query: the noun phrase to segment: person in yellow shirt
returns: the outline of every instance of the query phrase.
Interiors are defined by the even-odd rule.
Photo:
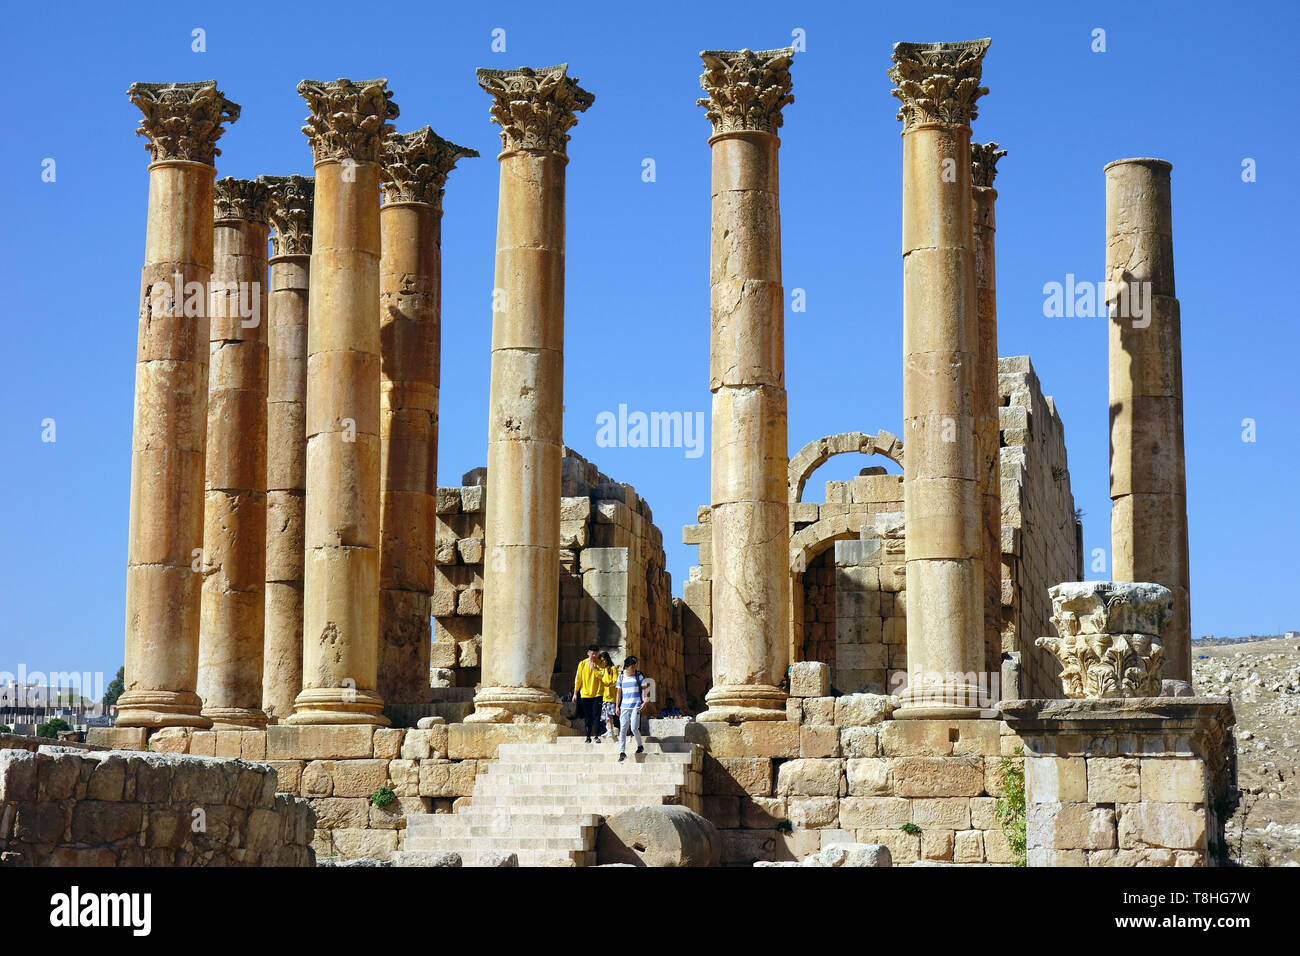
[[[604,669],[602,677],[603,685],[603,694],[601,716],[608,729],[605,735],[612,741],[618,738],[616,729],[617,711],[615,700],[615,693],[619,672],[608,652],[602,651],[599,656]]]
[[[578,713],[584,718],[587,744],[593,742],[593,737],[599,738],[600,716],[604,694],[604,671],[599,656],[599,647],[592,643],[587,650],[587,656],[577,666],[574,685],[574,698]]]

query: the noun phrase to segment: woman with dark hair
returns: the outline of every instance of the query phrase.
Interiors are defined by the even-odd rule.
[[[602,677],[603,685],[603,694],[601,716],[608,729],[604,736],[608,737],[611,741],[617,739],[617,710],[615,702],[615,690],[619,672],[608,652],[602,651],[599,656],[604,669]]]

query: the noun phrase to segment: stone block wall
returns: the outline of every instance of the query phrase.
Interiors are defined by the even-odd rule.
[[[660,530],[654,524],[650,507],[631,485],[615,482],[574,451],[564,449],[561,512],[560,611],[554,688],[561,694],[571,689],[573,669],[593,642],[603,647],[618,664],[628,655],[637,655],[644,673],[655,680],[660,703],[672,695],[680,703],[685,697],[684,642],[680,617],[672,597]],[[480,675],[486,469],[480,468],[465,474],[462,487],[438,489],[432,666],[434,713],[449,720],[462,720]]]
[[[685,724],[684,738],[706,747],[703,812],[723,833],[723,865],[801,859],[837,842],[881,843],[889,847],[896,866],[919,861],[1010,864],[1014,858],[994,809],[1003,787],[1003,767],[1021,764],[1014,752],[1021,742],[998,720],[891,720],[894,698],[856,693],[840,697],[790,698],[786,721],[750,722],[738,725],[696,722]]]
[[[1053,610],[1047,589],[1058,583],[1083,579],[1082,527],[1075,517],[1074,499],[1071,492],[1063,425],[1050,396],[1044,396],[1028,356],[999,358],[1001,511],[1002,589],[1002,650],[1021,654],[1021,688],[1007,688],[1002,696],[1053,697],[1060,693],[1058,661],[1047,651],[1033,644],[1038,637],[1056,635],[1050,621]]]
[[[1003,713],[1024,742],[1029,866],[1215,866],[1227,860],[1223,829],[1236,801],[1235,739],[1232,734],[1233,715],[1230,701],[1220,698],[1139,698],[1122,700],[1037,700],[1008,702]]]
[[[316,818],[308,802],[277,791],[277,773],[264,763],[128,751],[95,751],[43,746],[39,750],[7,749],[0,751],[0,866],[313,866],[311,843]]]

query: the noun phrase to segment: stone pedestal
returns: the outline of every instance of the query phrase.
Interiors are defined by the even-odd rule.
[[[1180,313],[1174,285],[1169,162],[1157,159],[1123,159],[1106,165],[1107,229],[1106,271],[1110,317],[1110,470],[1112,573],[1114,580],[1149,581],[1166,586],[1173,594],[1174,616],[1165,635],[1168,659],[1166,677],[1191,682],[1191,645],[1187,513],[1184,447]]]
[[[1012,700],[999,704],[1006,725],[1023,745],[1026,810],[1027,862],[1029,866],[1212,866],[1227,863],[1224,823],[1235,807],[1237,773],[1232,704],[1228,699],[1191,697],[1093,700]]]
[[[208,370],[207,286],[213,265],[213,165],[224,123],[238,119],[239,109],[210,82],[181,84],[133,84],[127,94],[144,115],[138,133],[147,137],[151,157],[145,264],[142,273],[133,426],[125,634],[125,692],[117,703],[119,727],[208,727],[197,692]]]
[[[984,579],[983,590],[985,669],[991,674],[1000,673],[1002,652],[1001,553],[1001,515],[1000,452],[997,307],[996,303],[995,206],[998,193],[993,187],[997,161],[1007,153],[995,143],[972,144],[972,223],[974,234],[977,310],[978,315],[975,388],[975,413],[978,491],[981,520],[981,560]]]
[[[263,183],[226,177],[215,184],[214,259],[209,298],[210,336],[203,574],[198,693],[203,700],[203,714],[221,728],[259,729],[267,719],[261,708],[265,601],[268,347],[266,342],[267,302],[268,189]]]
[[[538,70],[478,70],[478,82],[492,97],[491,118],[501,126],[500,186],[493,310],[485,539],[482,676],[470,722],[559,722],[559,701],[550,686],[557,646],[563,393],[565,148],[577,114],[595,102],[562,65]]]
[[[273,229],[268,310],[269,360],[266,573],[263,708],[270,722],[283,720],[292,714],[294,700],[302,688],[304,531],[306,504],[306,438],[307,344],[314,181],[308,176],[260,177],[270,190],[269,214]]]
[[[298,88],[311,109],[305,128],[315,154],[315,188],[307,376],[307,505],[305,527],[303,687],[295,702],[291,723],[387,723],[377,688],[379,624],[380,345],[379,300],[380,219],[379,208],[379,160],[381,143],[398,111],[384,80],[353,82],[342,78],[334,82],[303,81]]]
[[[382,177],[380,292],[381,379],[380,384],[380,576],[378,692],[390,708],[419,708],[428,703],[434,554],[440,346],[440,304],[441,282],[440,237],[443,192],[448,174],[459,159],[479,155],[476,151],[447,142],[427,127],[412,133],[390,136],[384,147]]]
[[[710,389],[712,393],[711,526],[713,560],[712,615],[713,686],[706,695],[708,707],[699,719],[707,721],[785,719],[785,692],[779,688],[789,663],[790,594],[787,424],[784,379],[784,297],[781,272],[778,155],[782,108],[793,101],[789,68],[794,50],[705,51],[701,86],[708,95],[699,100],[711,122],[712,190]]]
[[[975,117],[983,59],[989,40],[955,43],[895,43],[890,75],[902,105],[904,168],[903,178],[904,346],[903,403],[906,455],[905,477],[908,682],[897,717],[978,717],[981,675],[986,675],[980,486],[975,404],[979,342],[979,318],[972,219],[970,121]]]

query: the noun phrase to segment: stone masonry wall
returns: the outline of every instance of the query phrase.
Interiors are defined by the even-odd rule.
[[[1064,439],[1064,428],[1051,396],[1044,397],[1028,356],[999,358],[999,389],[1002,405],[999,409],[1002,519],[1001,538],[1002,562],[1002,652],[1018,652],[1021,657],[1021,688],[1007,688],[1002,696],[1049,698],[1059,695],[1059,661],[1034,643],[1038,637],[1054,635],[1049,587],[1062,582],[1083,579],[1082,526],[1076,519]]]
[[[277,791],[277,773],[265,764],[158,753],[78,750],[43,746],[36,752],[17,749],[0,750],[0,866],[312,866],[315,858],[310,846],[316,816],[307,802]]]
[[[1010,864],[1014,858],[993,808],[1003,791],[1003,768],[1022,763],[1014,753],[1020,742],[999,720],[891,720],[894,698],[856,693],[839,697],[790,698],[787,721],[750,722],[739,725],[693,722],[684,725],[685,739],[706,746],[703,812],[723,833],[723,865],[799,859],[834,843],[855,842],[880,843],[889,846],[895,865],[924,861]]]
[[[1029,866],[1214,866],[1228,859],[1223,826],[1236,801],[1236,762],[1232,706],[1227,698],[1140,698],[1120,700],[1011,701],[1007,703],[1006,720],[1024,742]]]

